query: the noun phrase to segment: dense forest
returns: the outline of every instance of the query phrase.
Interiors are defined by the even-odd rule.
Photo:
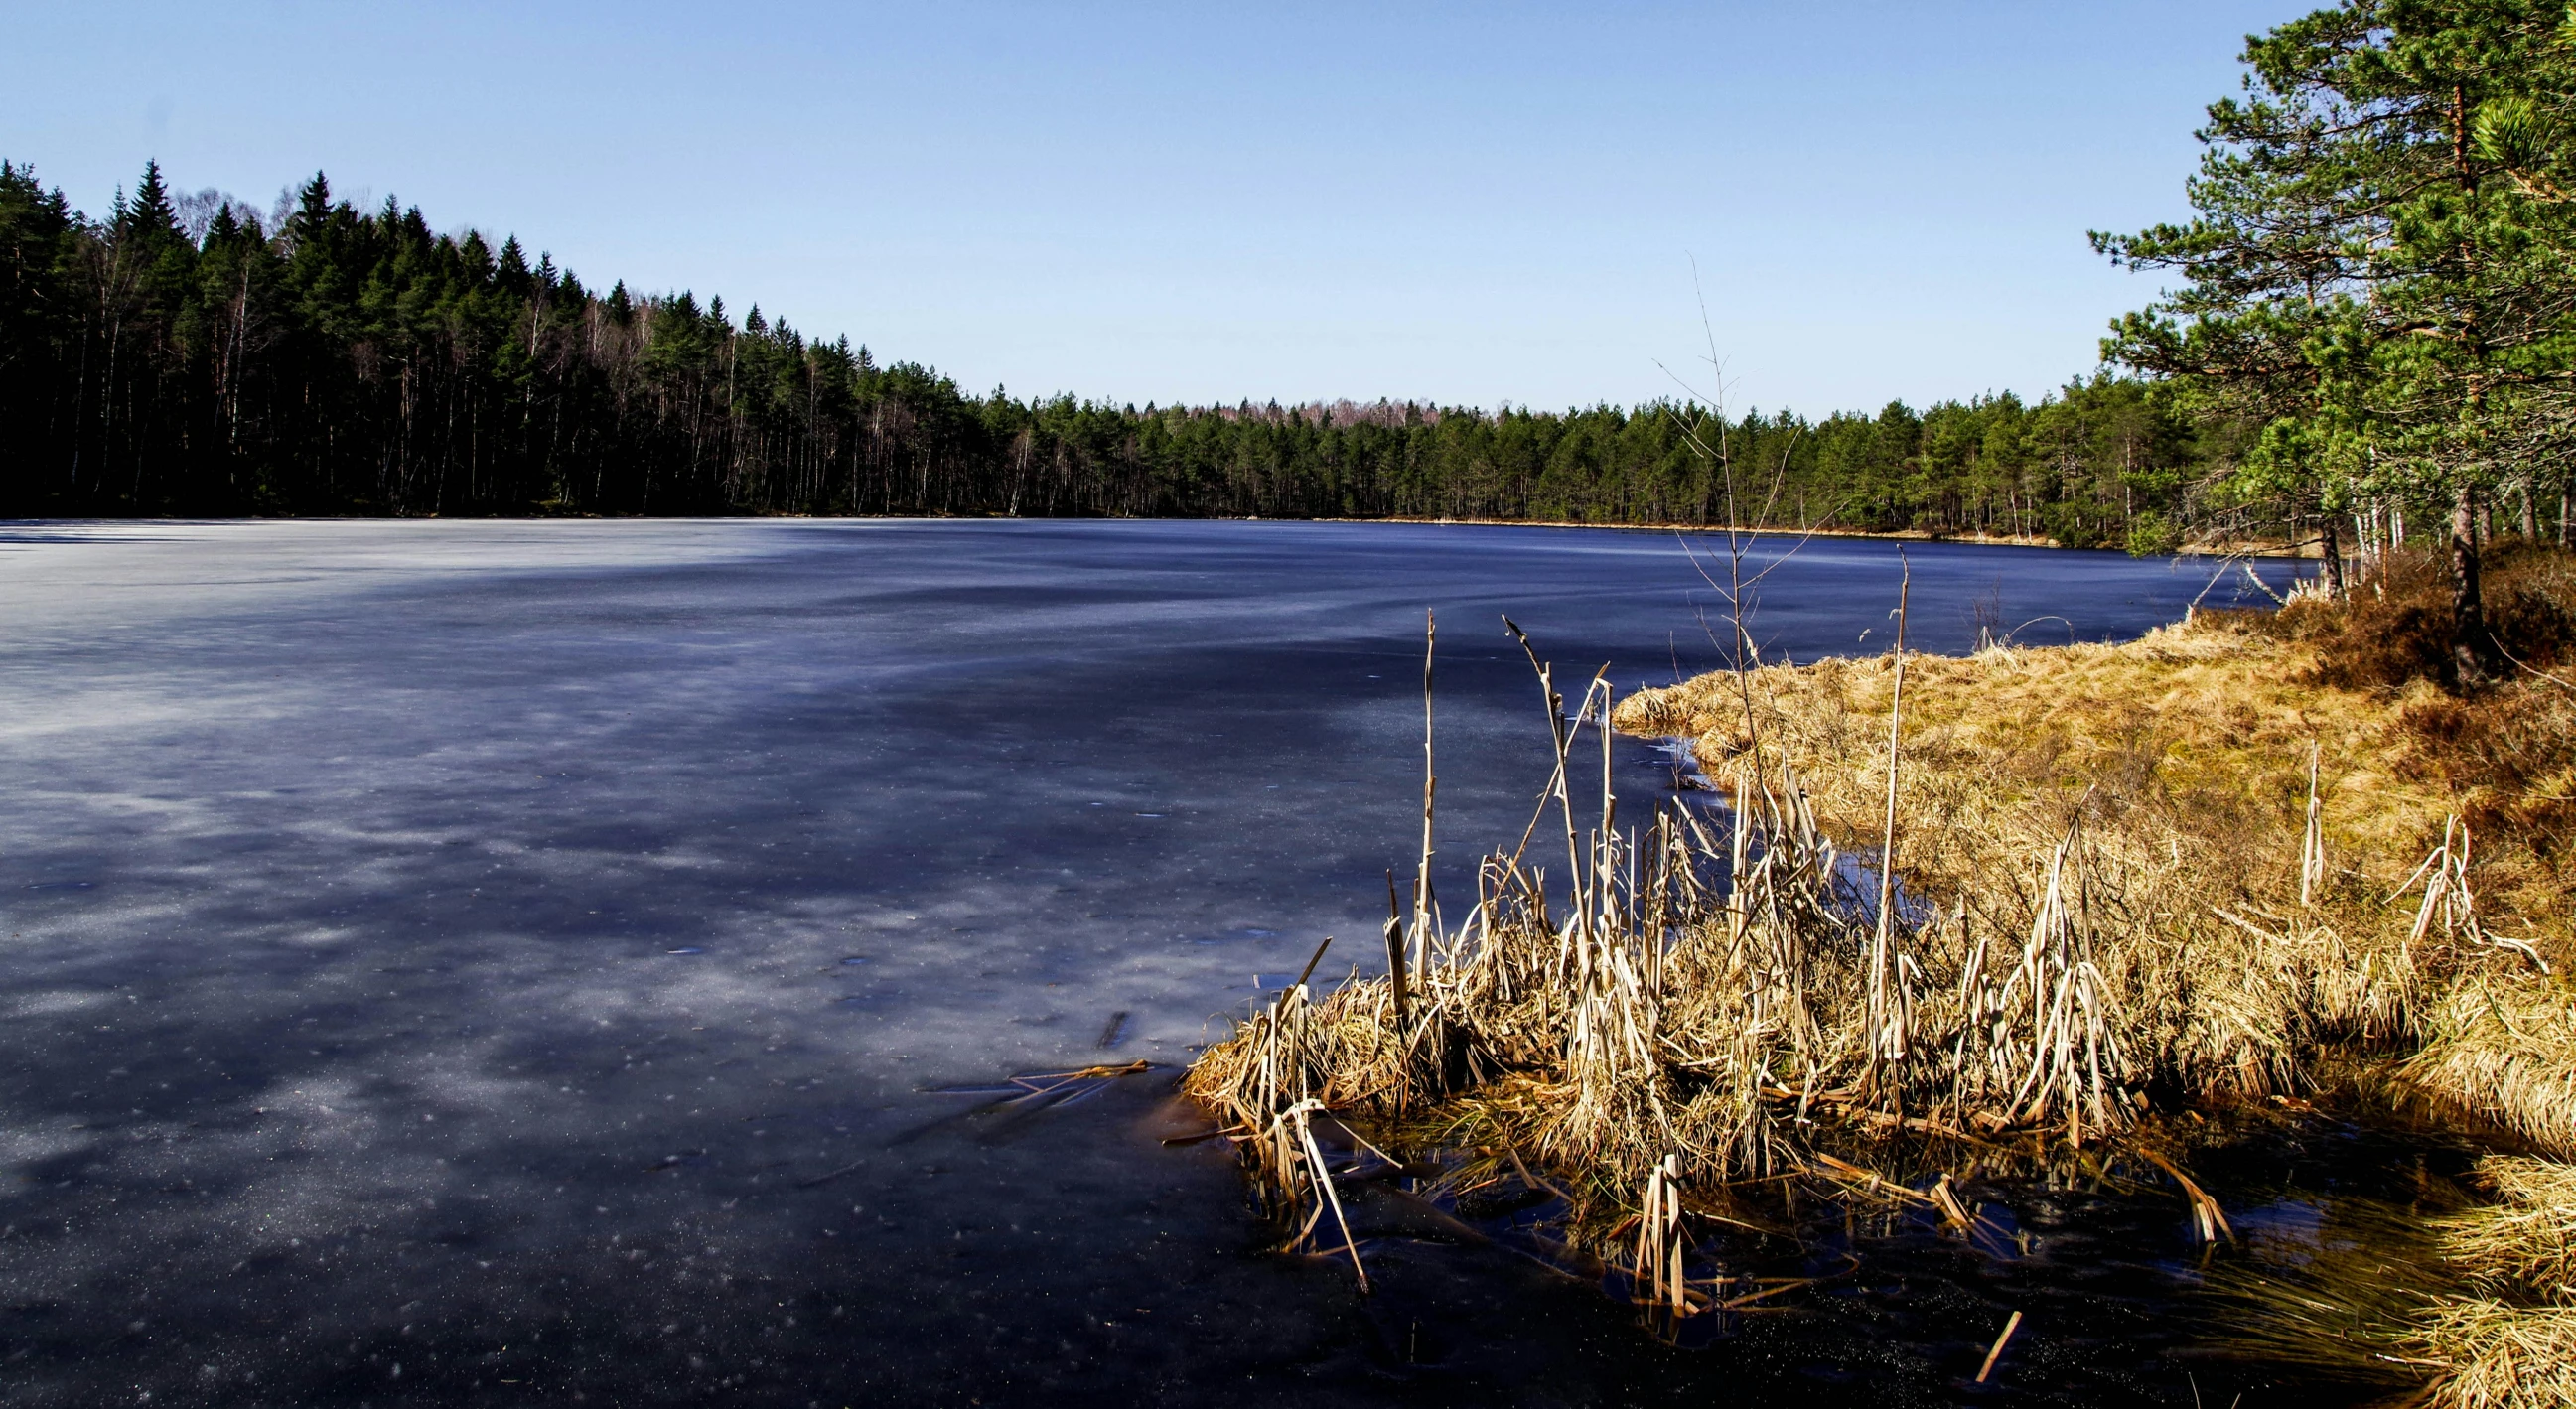
[[[1697,524],[1727,519],[1729,479],[1707,451],[1723,449],[1736,471],[1735,518],[1805,526],[2027,536],[2155,549],[2210,528],[2275,527],[2281,506],[2229,494],[2225,474],[2238,442],[2228,418],[2184,418],[2141,379],[2095,376],[2032,405],[2008,395],[1812,420],[1785,413],[1738,415],[1719,429],[1686,403],[1544,412],[1400,404],[1133,408],[1076,400],[973,396],[926,366],[879,360],[847,338],[813,338],[754,307],[736,319],[720,298],[596,289],[515,240],[436,233],[417,207],[352,208],[317,174],[265,214],[215,191],[176,195],[152,163],[103,220],[86,218],[25,166],[0,164],[0,509],[6,515],[918,514],[1471,518]]]
[[[1729,414],[1685,401],[1544,411],[1394,403],[1183,407],[970,394],[933,370],[686,292],[600,291],[511,238],[436,233],[417,207],[354,208],[317,173],[264,212],[214,190],[176,194],[152,162],[102,219],[84,216],[26,166],[0,161],[0,515],[869,514],[1438,518],[1776,526],[2026,537],[2142,551],[2284,537],[2322,547],[2334,585],[2344,558],[2448,533],[2464,644],[2478,629],[2477,544],[2500,531],[2565,539],[2576,441],[2576,17],[2540,0],[2347,0],[2249,39],[2243,93],[2210,106],[2188,222],[2092,238],[2112,262],[2172,279],[2160,301],[2114,323],[2099,370],[2031,404],[2009,395],[1808,418],[1786,411]]]

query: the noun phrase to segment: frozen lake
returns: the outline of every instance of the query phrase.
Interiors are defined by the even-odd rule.
[[[1568,676],[1608,663],[1623,689],[1712,668],[1715,599],[1670,535],[1309,523],[552,522],[0,525],[0,1015],[0,1380],[11,1403],[867,1402],[1619,1402],[1756,1382],[1840,1397],[1853,1382],[1812,1372],[1842,1357],[1881,1400],[1946,1399],[1956,1367],[1855,1319],[1681,1353],[1652,1345],[1599,1293],[1473,1248],[1393,1264],[1380,1297],[1354,1298],[1344,1269],[1266,1256],[1222,1148],[1157,1143],[1193,1125],[1152,1079],[1006,1128],[939,1120],[964,1105],[926,1088],[1109,1060],[1176,1064],[1332,933],[1331,974],[1374,950],[1386,868],[1408,866],[1418,829],[1421,613],[1440,613],[1441,854],[1454,896],[1482,848],[1517,837],[1544,774],[1536,685],[1496,617],[1508,611]],[[1984,595],[2032,642],[2129,635],[2179,616],[2209,569],[2103,554],[1913,545],[1915,642],[1964,650]],[[1880,648],[1898,581],[1893,544],[1815,540],[1767,583],[1759,634],[1795,659]],[[1621,744],[1638,795],[1666,776],[1646,744]],[[2177,1403],[2151,1367],[2104,1390]]]

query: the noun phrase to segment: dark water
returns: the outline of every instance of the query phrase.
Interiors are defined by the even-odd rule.
[[[1854,1223],[1863,1267],[1668,1348],[1600,1290],[1423,1217],[1393,1193],[1361,1198],[1378,1294],[1355,1296],[1346,1266],[1268,1255],[1222,1146],[1159,1144],[1198,1123],[1166,1098],[1170,1069],[1331,934],[1359,961],[1418,824],[1420,614],[1440,614],[1441,859],[1456,894],[1480,848],[1517,835],[1544,775],[1536,687],[1497,619],[1509,611],[1569,673],[1608,664],[1624,688],[1711,668],[1713,596],[1671,537],[1574,531],[1274,524],[350,524],[36,526],[0,534],[0,920],[0,1389],[12,1404],[666,1402],[773,1404],[1919,1402],[2342,1402],[2358,1393],[2207,1351],[2190,1309],[2201,1269],[2177,1200],[2077,1189],[1991,1193],[2036,1241],[2009,1254]],[[1913,640],[1964,650],[1983,613],[2035,642],[2128,635],[2178,616],[2209,570],[2098,554],[1916,545]],[[1893,546],[1816,541],[1769,581],[1758,623],[1772,655],[1877,650],[1897,588]],[[2396,1158],[2312,1160],[2287,1148],[2216,1178],[2276,1248],[2218,1256],[2290,1261],[2331,1232],[2334,1189]],[[934,1087],[1140,1057],[1163,1066],[1079,1104],[1009,1119]],[[1712,1250],[1752,1271],[1846,1267],[1827,1237]],[[1622,741],[1623,787],[1650,798],[1671,775],[1650,745]],[[2026,1320],[1988,1385],[1970,1379],[2009,1309]]]

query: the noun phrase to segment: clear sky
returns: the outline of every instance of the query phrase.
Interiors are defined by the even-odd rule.
[[[514,233],[593,283],[713,294],[952,373],[966,386],[1141,402],[1409,398],[1491,406],[1638,402],[1673,390],[1663,369],[1706,378],[1693,260],[1738,406],[1865,409],[2008,389],[2034,396],[2092,367],[2104,321],[2154,292],[2091,255],[2083,233],[2179,216],[2201,107],[2236,88],[2242,37],[2310,7],[2248,0],[2098,0],[1973,4],[1186,4],[136,3],[0,0],[13,46],[0,87],[0,148],[97,215],[150,156],[182,190],[219,186],[262,205],[318,166],[342,192],[419,204],[435,228]]]

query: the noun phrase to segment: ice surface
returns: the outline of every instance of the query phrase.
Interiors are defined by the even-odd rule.
[[[1439,611],[1442,889],[1459,896],[1478,850],[1518,835],[1543,776],[1536,688],[1496,617],[1509,611],[1572,676],[1606,663],[1625,686],[1710,668],[1712,595],[1671,536],[1385,524],[703,522],[18,525],[0,530],[0,1054],[0,1371],[37,1403],[473,1398],[504,1383],[620,1401],[729,1395],[837,1403],[859,1391],[1200,1396],[1288,1392],[1375,1335],[1330,1280],[1257,1257],[1219,1149],[1165,1150],[1135,1131],[1187,1118],[1130,1095],[993,1140],[916,1133],[958,1104],[924,1088],[1115,1058],[1175,1064],[1334,933],[1327,971],[1369,961],[1389,867],[1407,867],[1418,822],[1420,614]],[[2054,612],[2091,638],[2177,617],[2207,573],[2104,555],[1916,546],[1914,638],[1938,650],[1970,644],[1969,599],[1999,584],[2008,619]],[[1772,653],[1871,650],[1895,592],[1889,544],[1814,541],[1767,585],[1760,619]],[[1650,791],[1663,760],[1632,742],[1624,775]]]

